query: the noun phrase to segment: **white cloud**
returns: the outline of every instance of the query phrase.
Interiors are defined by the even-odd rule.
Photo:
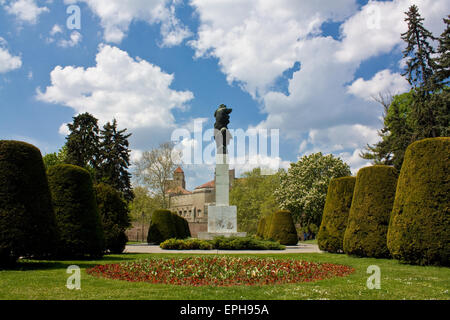
[[[4,40],[1,36],[0,38],[0,74],[4,73],[20,68],[22,65],[22,61],[20,57],[18,56],[14,56],[10,54],[6,47],[6,40]]]
[[[87,68],[70,66],[64,67],[58,66],[50,73],[51,85],[42,92],[37,89],[37,98],[42,101],[59,104],[73,108],[78,113],[88,112],[96,116],[102,124],[116,117],[119,126],[128,128],[133,134],[133,140],[137,147],[144,145],[148,148],[149,142],[161,142],[156,139],[175,127],[175,120],[171,111],[176,108],[181,108],[194,97],[190,91],[176,91],[169,88],[175,76],[164,72],[158,67],[144,60],[130,57],[127,52],[123,51],[116,47],[107,45],[100,45],[96,60],[96,66]]]
[[[162,46],[172,46],[180,44],[185,38],[190,36],[191,32],[176,18],[175,11],[175,7],[178,1],[164,0],[155,0],[151,1],[143,0],[130,0],[126,1],[120,0],[80,0],[86,3],[93,12],[100,18],[101,24],[104,29],[104,38],[107,42],[120,43],[127,34],[130,24],[135,21],[144,21],[150,24],[161,24]],[[66,5],[81,1],[73,0],[65,0]]]
[[[77,31],[73,31],[70,36],[70,39],[66,40],[64,39],[60,39],[62,40],[58,41],[58,46],[65,48],[70,47],[74,47],[78,45],[82,40],[82,35]]]
[[[68,125],[67,123],[63,123],[60,127],[58,132],[60,132],[58,133],[64,136],[66,136],[70,134],[70,129],[69,131]]]
[[[400,33],[406,29],[405,12],[412,3],[418,4],[426,26],[435,34],[440,34],[444,27],[442,19],[450,9],[450,2],[443,0],[416,0],[371,1],[359,9],[354,1],[232,0],[220,1],[192,0],[191,4],[199,15],[200,23],[197,39],[189,43],[196,51],[196,57],[213,57],[218,59],[219,64],[229,83],[237,83],[261,103],[261,112],[268,116],[256,127],[267,128],[279,128],[282,137],[298,141],[303,137],[308,137],[301,144],[301,152],[321,151],[346,155],[356,168],[364,163],[356,159],[359,150],[367,144],[376,142],[376,129],[382,125],[379,119],[383,109],[366,100],[369,96],[387,88],[397,91],[407,90],[406,81],[402,80],[400,75],[389,70],[380,71],[369,80],[355,79],[355,74],[363,61],[383,53],[389,53],[400,49],[401,40]],[[294,72],[288,83],[287,92],[280,92],[272,89],[275,81],[296,63],[300,62],[300,69]],[[328,21],[342,23],[339,36],[335,38],[322,36],[321,26]],[[380,25],[373,18],[373,12],[380,13]]]
[[[301,153],[312,153],[321,151],[324,153],[338,153],[350,149],[355,149],[364,147],[367,143],[372,144],[376,143],[379,139],[376,129],[366,126],[358,124],[352,125],[341,125],[320,130],[314,129],[309,131],[308,138],[301,143],[299,151]]]
[[[419,8],[421,15],[425,20],[424,25],[431,31],[436,34],[440,34],[443,28],[442,19],[450,10],[450,2],[443,0],[396,0],[392,1],[371,1],[366,5],[360,11],[345,22],[341,28],[341,33],[343,37],[342,46],[336,53],[337,59],[343,62],[355,61],[359,62],[371,57],[384,53],[388,53],[394,48],[399,45],[403,45],[402,40],[400,35],[407,30],[407,26],[405,22],[405,13],[412,4],[416,4]]]
[[[360,155],[363,150],[361,149],[356,149],[352,152],[354,153],[348,152],[344,152],[337,155],[346,163],[350,166],[353,175],[356,175],[359,170],[360,169],[364,167],[369,166],[371,165],[370,161],[364,159],[360,157]]]
[[[365,81],[362,77],[353,82],[348,88],[348,92],[354,95],[362,98],[368,101],[373,100],[373,98],[379,94],[387,91],[392,92],[392,94],[402,93],[408,90],[410,86],[405,78],[401,74],[397,73],[392,73],[387,69],[379,72],[370,80]]]
[[[59,33],[60,33],[64,32],[62,31],[62,27],[60,25],[56,24],[52,27],[52,30],[50,31],[50,35],[53,36]]]
[[[32,24],[36,24],[40,15],[45,12],[49,12],[49,9],[46,7],[39,7],[35,0],[18,0],[14,1],[4,1],[0,4],[3,4],[7,13],[15,15],[19,21],[26,22]]]
[[[190,42],[191,46],[196,50],[196,57],[205,57],[210,56],[217,57],[222,71],[226,74],[228,82],[241,82],[246,90],[253,95],[264,93],[285,70],[292,67],[298,59],[298,54],[302,40],[320,33],[320,25],[327,20],[337,21],[341,20],[353,13],[357,9],[354,0],[344,0],[328,2],[326,6],[320,1],[312,1],[284,0],[280,1],[264,0],[230,0],[224,1],[192,0],[191,3],[199,14],[201,24],[199,28],[198,39]]]
[[[299,154],[310,154],[318,152],[321,152],[325,154],[333,154],[339,157],[351,167],[353,173],[355,173],[362,167],[369,165],[370,162],[361,158],[360,154],[366,145],[369,144],[373,145],[379,141],[379,137],[376,130],[377,129],[358,124],[353,125],[342,125],[320,130],[314,129],[310,131],[307,138],[300,143]]]

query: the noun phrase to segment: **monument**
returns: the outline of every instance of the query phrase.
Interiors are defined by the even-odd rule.
[[[229,120],[232,109],[222,104],[216,111],[214,115],[216,121],[214,127],[214,133],[216,145],[215,192],[215,206],[208,206],[208,232],[202,232],[197,235],[201,239],[212,239],[219,236],[231,237],[232,236],[243,237],[247,236],[245,232],[237,232],[237,206],[229,206],[229,160],[227,151],[227,147],[231,139],[231,135],[228,129]]]

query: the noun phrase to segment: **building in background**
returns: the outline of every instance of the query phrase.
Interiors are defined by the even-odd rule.
[[[169,209],[186,219],[189,223],[192,237],[196,237],[197,233],[207,231],[208,205],[215,205],[215,179],[199,186],[192,191],[186,190],[185,173],[179,166],[174,172],[172,180],[168,181],[166,189],[169,196]],[[235,169],[229,171],[230,179],[230,189],[235,181]]]

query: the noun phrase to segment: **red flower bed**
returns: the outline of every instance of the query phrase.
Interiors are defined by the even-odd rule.
[[[99,265],[87,270],[88,274],[95,276],[134,282],[147,282],[157,284],[166,284],[190,286],[222,286],[278,284],[307,282],[346,276],[354,272],[353,268],[347,266],[324,263],[318,263],[295,260],[227,257],[189,257],[191,258],[153,259],[140,260],[118,264]]]

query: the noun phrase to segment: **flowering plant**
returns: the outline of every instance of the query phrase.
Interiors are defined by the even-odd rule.
[[[318,263],[287,259],[232,257],[212,256],[214,257],[162,258],[153,258],[115,264],[98,265],[87,270],[88,274],[95,276],[134,282],[147,282],[157,284],[166,284],[190,286],[224,286],[247,285],[259,285],[307,282],[332,278],[337,276],[341,277],[346,276],[354,272],[353,268],[347,266],[325,263]]]

